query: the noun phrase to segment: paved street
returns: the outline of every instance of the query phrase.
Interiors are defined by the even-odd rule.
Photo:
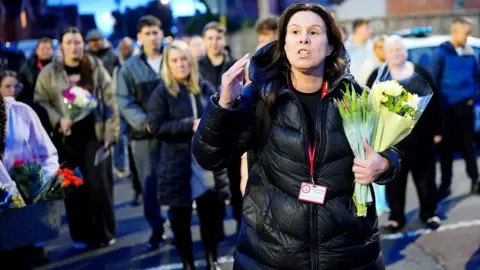
[[[462,269],[469,270],[480,270],[480,196],[473,197],[467,194],[470,188],[470,181],[466,176],[463,161],[457,161],[454,168],[455,176],[452,195],[439,205],[439,213],[445,224],[437,231],[433,232],[424,229],[418,218],[418,200],[413,183],[409,183],[408,190],[407,207],[409,222],[403,234],[387,235],[382,235],[382,248],[386,258],[387,269],[396,270]],[[107,248],[82,253],[78,253],[73,249],[66,223],[62,228],[60,237],[46,244],[52,264],[38,269],[181,269],[178,255],[170,243],[159,251],[147,252],[146,246],[150,233],[147,223],[144,219],[141,207],[133,208],[128,203],[133,192],[128,181],[116,183],[115,189],[117,224],[117,243]],[[219,252],[222,269],[232,269],[231,253],[235,242],[234,223],[230,213],[225,222],[227,238],[221,245]],[[198,266],[204,265],[202,248],[199,240],[198,219],[195,215],[192,224]],[[388,218],[384,215],[380,217],[381,225]]]

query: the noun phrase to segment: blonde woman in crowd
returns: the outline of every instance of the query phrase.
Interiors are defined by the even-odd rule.
[[[179,39],[166,45],[163,54],[162,76],[163,80],[155,90],[150,98],[148,110],[148,120],[151,134],[162,142],[159,164],[155,165],[157,172],[159,199],[160,204],[170,207],[169,214],[176,247],[182,259],[184,269],[195,269],[194,262],[192,236],[190,227],[192,214],[192,201],[196,200],[197,210],[200,221],[200,231],[203,244],[206,253],[207,269],[216,269],[217,251],[217,244],[224,239],[223,223],[224,211],[223,202],[228,194],[228,185],[216,185],[215,183],[228,183],[225,171],[215,172],[205,171],[198,166],[192,157],[191,150],[192,139],[199,123],[199,119],[208,100],[215,91],[214,87],[208,82],[200,78],[197,62],[194,58],[187,44]],[[225,192],[217,190],[216,186],[227,187]]]

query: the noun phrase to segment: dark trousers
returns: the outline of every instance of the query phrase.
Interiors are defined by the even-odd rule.
[[[142,194],[143,190],[142,184],[141,184],[135,164],[132,152],[132,149],[130,145],[129,144],[127,154],[128,152],[128,159],[130,171],[131,175],[130,175],[132,182],[133,188],[135,192],[136,195]]]
[[[94,162],[96,152],[103,144],[95,140],[93,140],[76,149],[75,157],[72,159],[67,159],[66,166],[73,169],[78,166],[84,180],[84,185],[82,186],[65,198],[66,212],[71,236],[73,241],[78,242],[83,242],[92,245],[97,245],[101,243],[106,243],[115,237],[115,220],[113,202],[113,181],[111,171],[111,156],[95,167]]]
[[[231,199],[231,203],[233,215],[234,218],[237,222],[237,231],[239,231],[242,217],[242,196],[240,188],[241,178],[241,159],[239,158],[237,159],[232,159],[229,164],[227,169],[228,171],[228,176],[230,185]]]
[[[403,225],[406,223],[405,212],[406,190],[408,175],[411,172],[420,202],[420,218],[425,221],[435,215],[437,201],[436,197],[435,170],[435,158],[433,141],[433,137],[432,140],[423,140],[423,143],[417,143],[415,147],[410,147],[405,151],[406,155],[402,161],[401,174],[398,179],[387,184],[386,189],[387,200],[391,210],[389,219],[396,221]]]
[[[196,210],[200,221],[200,230],[203,247],[206,252],[212,252],[216,255],[217,244],[224,239],[223,216],[223,204],[219,203],[217,193],[209,191],[203,195],[196,199],[197,206]],[[186,207],[171,207],[169,211],[169,218],[171,222],[171,228],[174,234],[176,247],[182,259],[186,261],[193,262],[193,246],[191,230],[192,207],[190,205]]]
[[[458,141],[460,141],[460,146],[466,165],[466,170],[468,175],[472,181],[477,181],[479,176],[476,157],[474,138],[474,107],[469,105],[465,101],[451,106],[445,107],[443,118],[445,122],[445,129],[440,151],[441,151],[441,162],[442,180],[440,188],[443,189],[450,188],[452,177],[453,154]]]
[[[92,114],[84,119],[74,124],[71,129],[71,135],[65,137],[62,141],[63,135],[57,134],[57,139],[54,139],[59,153],[59,159],[64,167],[72,169],[78,168],[84,180],[84,184],[65,198],[66,213],[71,237],[73,241],[86,243],[92,246],[96,246],[109,241],[115,237],[115,223],[113,195],[113,185],[112,162],[111,155],[95,167],[94,162],[97,150],[103,147],[103,142],[99,142],[96,137],[94,127],[95,120]]]

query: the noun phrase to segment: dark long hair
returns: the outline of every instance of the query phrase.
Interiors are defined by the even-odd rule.
[[[5,78],[10,77],[12,77],[18,79],[17,77],[17,73],[15,71],[9,70],[5,70],[0,72],[0,86],[1,84]]]
[[[6,107],[3,98],[3,97],[0,93],[0,160],[3,160],[3,155],[5,150],[6,140],[6,132],[7,116]]]
[[[346,67],[342,57],[343,51],[343,42],[340,28],[331,14],[328,10],[319,4],[301,3],[294,3],[287,8],[282,14],[279,19],[278,40],[275,49],[273,62],[260,71],[265,76],[262,84],[273,83],[267,97],[267,104],[270,108],[274,103],[279,91],[284,88],[291,85],[290,79],[291,73],[291,66],[286,56],[285,48],[285,40],[287,32],[287,26],[292,16],[298,12],[305,11],[309,11],[318,15],[325,22],[327,38],[332,50],[331,54],[326,57],[325,62],[325,70],[324,79],[327,81],[332,81],[340,77],[344,71]]]
[[[79,86],[91,92],[93,91],[93,66],[89,59],[88,58],[84,53],[80,61],[80,80],[78,84],[78,86]],[[65,35],[68,34],[80,34],[82,37],[82,41],[83,39],[83,35],[82,35],[80,30],[76,27],[68,27],[62,32],[60,40],[62,44]]]

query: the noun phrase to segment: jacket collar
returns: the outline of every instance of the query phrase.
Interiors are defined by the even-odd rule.
[[[440,46],[444,48],[446,50],[458,55],[458,54],[455,47],[454,46],[450,41],[447,41],[440,45]],[[474,55],[474,51],[472,45],[471,47],[468,43],[463,46],[463,54],[460,56]]]

